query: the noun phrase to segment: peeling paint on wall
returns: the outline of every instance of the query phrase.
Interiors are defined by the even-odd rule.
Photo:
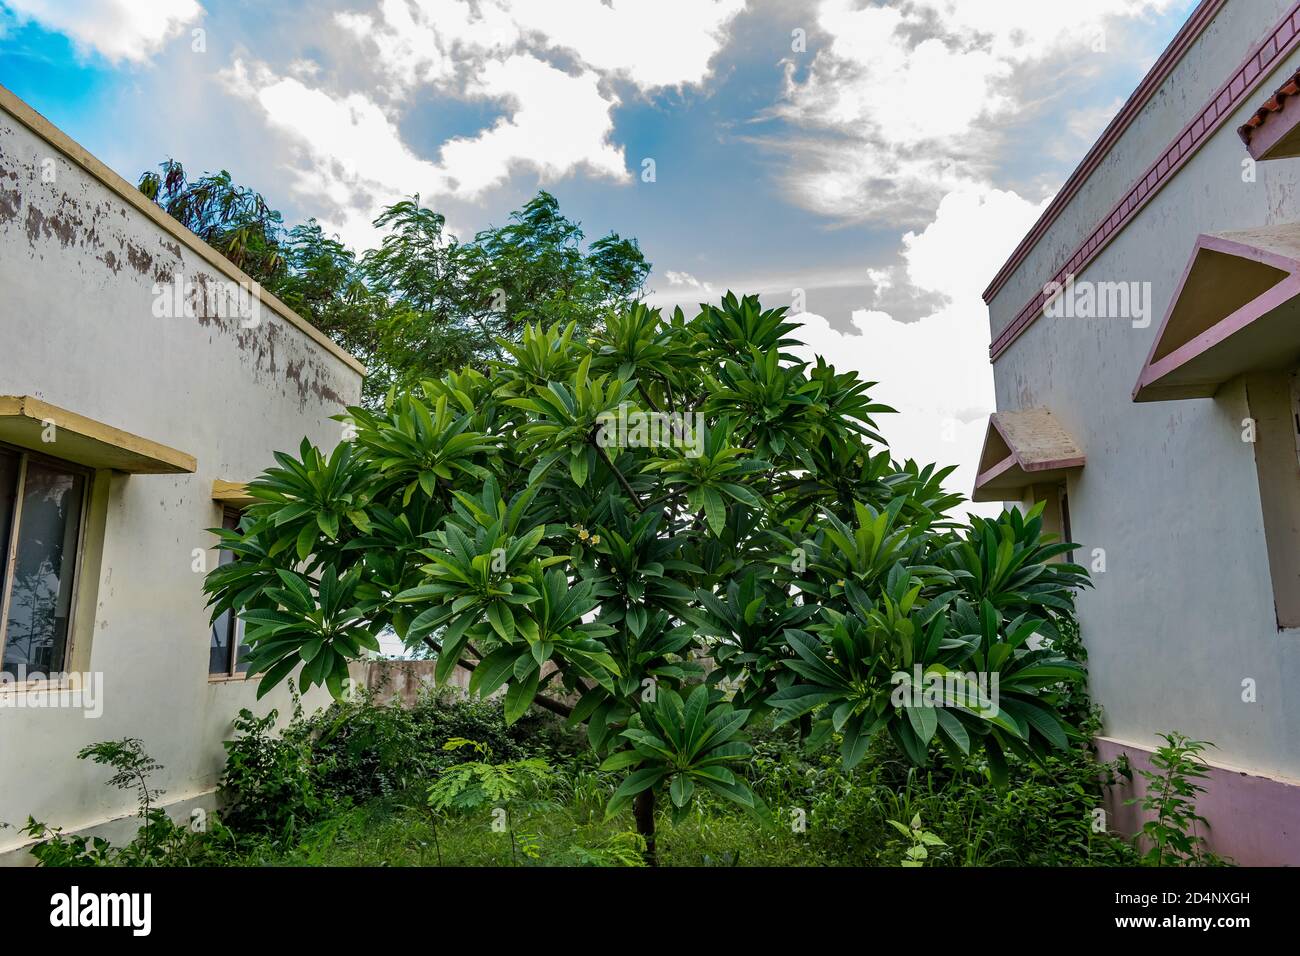
[[[17,184],[16,188],[0,190],[0,236],[21,227],[34,259],[58,250],[86,250],[85,263],[98,263],[118,282],[124,281],[123,266],[135,274],[153,297],[155,287],[170,286],[180,275],[201,289],[231,281],[207,267],[188,275],[182,247],[115,196],[91,203],[84,183],[69,171],[50,184],[41,180],[41,155],[18,156],[12,128],[0,129],[0,178]],[[284,394],[294,396],[301,411],[312,401],[339,407],[355,401],[352,372],[339,375],[337,360],[266,307],[261,309],[262,319],[255,327],[246,327],[234,316],[220,314],[208,306],[209,295],[194,295],[191,302],[194,322],[231,341],[248,359],[248,366],[259,381],[276,380]],[[74,184],[65,190],[58,180]],[[160,321],[186,321],[182,317]],[[109,246],[102,254],[91,252]]]

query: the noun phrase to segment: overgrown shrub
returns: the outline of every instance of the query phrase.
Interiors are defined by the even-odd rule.
[[[331,792],[360,799],[394,794],[427,784],[442,768],[476,757],[445,746],[450,739],[468,739],[485,746],[493,762],[508,762],[536,756],[562,757],[577,750],[577,744],[553,716],[534,714],[507,726],[500,701],[463,698],[432,690],[423,691],[411,707],[378,704],[371,693],[362,691],[354,701],[336,702],[307,720],[304,729],[323,768],[322,784]]]
[[[483,746],[496,764],[542,756],[562,760],[578,747],[552,717],[534,715],[507,727],[499,701],[460,698],[430,690],[421,694],[412,707],[377,704],[372,694],[363,690],[351,701],[338,701],[312,715],[304,716],[296,692],[293,717],[280,733],[275,730],[277,715],[274,711],[260,718],[245,709],[235,721],[235,737],[226,743],[227,763],[222,780],[226,822],[240,830],[285,839],[342,804],[426,788],[444,767],[480,757],[461,749],[446,749],[449,739],[470,739]]]
[[[1101,805],[1104,786],[1113,779],[1113,768],[1098,763],[1090,748],[1081,743],[1039,765],[1012,759],[1006,788],[996,787],[978,763],[964,769],[918,769],[881,740],[854,771],[844,771],[832,746],[811,754],[804,752],[795,735],[781,728],[756,735],[752,774],[760,796],[773,808],[776,824],[791,829],[802,815],[809,860],[832,865],[899,865],[909,844],[901,840],[893,821],[909,822],[919,814],[926,829],[947,844],[943,861],[954,865],[999,866],[1135,865],[1138,859],[1127,843],[1105,832],[1093,832],[1094,810]]]
[[[259,718],[245,707],[234,721],[235,738],[225,742],[227,760],[221,781],[221,791],[225,804],[223,813],[227,823],[237,829],[276,838],[290,837],[305,824],[318,819],[337,806],[337,802],[322,784],[330,769],[329,756],[313,751],[311,726],[302,714],[300,702],[295,692],[293,718],[280,735],[273,733],[279,714],[274,710]]]

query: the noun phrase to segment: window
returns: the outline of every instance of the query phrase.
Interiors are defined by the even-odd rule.
[[[209,677],[239,677],[248,671],[248,647],[244,640],[244,623],[227,609],[213,622],[210,639]],[[223,510],[222,528],[237,529],[241,513],[237,509],[227,508]],[[219,564],[227,564],[234,560],[234,553],[222,548],[219,553]]]
[[[76,570],[89,473],[77,467],[5,446],[0,446],[0,647],[0,671],[19,681],[35,674],[47,675],[67,669]]]
[[[1052,544],[1061,543],[1073,543],[1070,520],[1067,483],[1063,481],[1055,484],[1037,484],[1031,487],[1024,503],[1027,508],[1042,503],[1044,507],[1042,515],[1042,529],[1044,536],[1053,536]],[[1074,562],[1073,551],[1052,558],[1056,562]]]

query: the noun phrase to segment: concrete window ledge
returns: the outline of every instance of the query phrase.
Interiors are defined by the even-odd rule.
[[[191,455],[29,396],[0,396],[0,441],[52,457],[97,469],[105,469],[134,474],[182,474],[196,472],[197,462]]]

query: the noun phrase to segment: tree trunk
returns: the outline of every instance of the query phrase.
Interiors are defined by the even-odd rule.
[[[638,794],[634,800],[633,808],[638,833],[646,840],[646,861],[649,866],[657,866],[655,835],[655,789],[651,787]]]

